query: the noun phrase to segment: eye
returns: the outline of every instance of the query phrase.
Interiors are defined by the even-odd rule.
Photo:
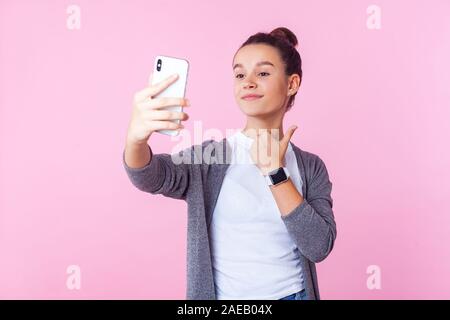
[[[240,76],[244,75],[242,74],[238,74],[234,77],[238,79],[242,79]],[[261,72],[258,74],[263,74],[270,75],[270,73],[266,72]]]

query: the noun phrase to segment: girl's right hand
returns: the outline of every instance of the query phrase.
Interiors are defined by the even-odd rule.
[[[162,109],[168,106],[176,106],[189,107],[189,100],[184,98],[171,98],[167,97],[153,98],[153,96],[157,95],[178,79],[178,75],[175,74],[153,85],[152,84],[152,73],[148,80],[149,86],[135,94],[133,101],[133,108],[127,134],[127,143],[142,144],[147,142],[152,133],[158,130],[180,130],[185,127],[180,123],[180,125],[169,120],[179,120],[183,121],[189,119],[188,115],[184,112],[171,111]]]

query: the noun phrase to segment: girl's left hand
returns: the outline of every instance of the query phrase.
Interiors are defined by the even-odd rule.
[[[267,175],[271,171],[285,166],[285,156],[289,141],[297,127],[296,125],[290,127],[281,140],[279,140],[279,129],[260,129],[256,135],[253,135],[253,142],[251,148],[251,157],[256,166],[258,167],[263,175]]]

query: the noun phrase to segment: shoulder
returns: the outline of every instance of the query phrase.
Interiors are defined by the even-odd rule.
[[[304,150],[293,144],[292,144],[294,152],[295,152],[296,156],[300,158],[305,170],[305,174],[313,178],[324,174],[328,176],[328,174],[324,160],[318,155],[312,152]]]
[[[323,163],[323,160],[316,154],[306,150],[302,149],[291,142],[294,152],[297,156],[301,156],[302,160],[306,166],[306,164],[310,165],[321,162]]]

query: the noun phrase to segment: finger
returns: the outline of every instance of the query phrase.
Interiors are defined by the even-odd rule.
[[[188,119],[189,117],[187,113],[183,112],[172,111],[164,110],[152,110],[154,111],[147,113],[149,114],[144,115],[144,118],[148,120],[181,120],[183,121]]]
[[[152,85],[149,87],[150,91],[150,96],[154,96],[157,95],[163,91],[169,86],[179,79],[179,75],[177,74],[172,74],[161,81]]]
[[[172,130],[184,128],[184,127],[181,123],[179,124],[175,122],[162,120],[160,121],[147,121],[148,126],[153,130]]]
[[[281,145],[280,146],[279,133],[279,129],[277,128],[272,128],[268,134],[268,141],[270,152],[270,154],[274,154],[275,156],[279,154]]]
[[[172,106],[176,106],[189,107],[190,103],[188,99],[182,98],[173,98],[166,97],[162,98],[157,98],[149,100],[145,100],[138,103],[139,107],[143,108],[144,109],[159,109]]]
[[[135,94],[135,100],[137,101],[141,101],[149,97],[151,98],[152,97],[157,95],[164,90],[178,79],[178,74],[174,74],[170,76],[155,84],[153,84],[149,82],[148,86]],[[152,75],[151,73],[149,81],[152,81],[153,77],[153,73]]]

